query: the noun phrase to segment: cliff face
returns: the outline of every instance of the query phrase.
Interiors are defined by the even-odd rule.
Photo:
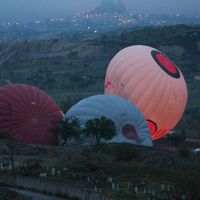
[[[100,5],[94,10],[95,12],[104,13],[116,13],[114,12],[121,13],[127,13],[127,11],[124,5],[121,0],[102,0]]]

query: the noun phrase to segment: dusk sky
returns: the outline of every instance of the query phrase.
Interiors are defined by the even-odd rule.
[[[81,10],[91,9],[97,6],[100,2],[100,0],[0,0],[0,21],[20,21],[43,20],[47,18],[60,17],[67,17]],[[166,13],[167,14],[175,14],[177,13],[187,15],[200,15],[199,9],[200,7],[200,0],[123,0],[124,3],[128,10],[128,11],[137,13],[154,14]]]

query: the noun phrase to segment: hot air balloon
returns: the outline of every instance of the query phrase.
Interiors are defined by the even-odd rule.
[[[183,114],[187,101],[188,96],[187,87],[183,76],[180,70],[173,61],[161,52],[151,47],[136,45],[121,50],[111,61],[107,70],[105,82],[105,93],[108,94],[120,96],[130,101],[131,102],[142,111],[147,121],[152,134],[152,138],[155,140],[164,136],[177,125]]]
[[[117,135],[107,143],[123,143],[138,144],[146,146],[152,146],[152,142],[151,135],[148,128],[147,124],[142,113],[134,106],[126,100],[120,97],[108,95],[96,95],[94,96],[90,97],[83,100],[74,105],[66,114],[65,117],[70,118],[76,118],[80,120],[81,126],[83,129],[85,124],[88,120],[96,118],[105,117],[112,120],[115,124],[117,129]]]
[[[29,85],[21,84],[12,84],[0,88],[0,131],[11,132],[14,140],[22,143],[33,144],[41,144],[54,145],[58,143],[57,137],[51,132],[52,125],[57,122],[61,119],[62,115],[59,108],[52,98],[50,97],[44,92],[37,88]]]

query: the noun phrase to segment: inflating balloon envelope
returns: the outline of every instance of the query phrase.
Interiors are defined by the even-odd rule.
[[[51,132],[52,125],[57,122],[62,118],[62,114],[59,108],[52,98],[48,96],[49,95],[35,87],[29,85],[21,84],[12,84],[0,88],[0,130],[9,133],[11,132],[14,140],[20,142],[30,144],[44,144],[53,145],[58,143],[57,137]]]
[[[107,70],[105,84],[105,93],[123,97],[131,102],[142,111],[147,121],[152,134],[152,139],[157,139],[163,137],[177,125],[183,114],[187,101],[188,96],[187,87],[183,76],[179,68],[165,55],[161,52],[151,47],[136,45],[121,50],[111,61]]]
[[[151,136],[147,124],[144,118],[142,113],[134,106],[126,100],[120,97],[109,95],[96,95],[85,99],[79,102],[75,105],[66,113],[65,117],[70,118],[74,118],[80,119],[81,127],[84,128],[85,123],[89,120],[96,118],[101,118],[102,116],[112,120],[117,128],[117,135],[112,139],[106,142],[111,143],[124,143],[137,144],[147,146],[153,146]],[[83,141],[86,142],[88,141]]]

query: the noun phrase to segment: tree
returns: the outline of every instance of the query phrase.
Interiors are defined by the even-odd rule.
[[[5,107],[5,108],[8,113],[8,120],[9,126],[9,130],[5,131],[6,130],[0,130],[0,139],[9,140],[10,155],[10,159],[11,167],[12,172],[14,172],[14,157],[15,143],[13,137],[13,129],[12,131],[13,127],[12,116],[12,111],[11,106],[9,103],[7,107]]]
[[[85,123],[85,127],[84,132],[86,133],[85,136],[88,137],[93,138],[95,141],[96,146],[98,150],[100,150],[99,149],[102,139],[107,140],[109,140],[113,138],[116,134],[116,128],[115,124],[112,120],[102,116],[101,118],[96,118],[89,120]]]
[[[80,96],[76,96],[76,98],[74,98],[68,97],[63,106],[62,107],[62,111],[65,113],[73,106],[78,102],[81,101],[79,100],[83,98]]]
[[[168,140],[177,148],[179,144],[183,142],[184,140],[184,138],[182,134],[178,133],[174,133],[174,134],[168,136]]]
[[[68,97],[66,101],[65,102],[65,103],[62,108],[63,112],[66,113],[74,104],[73,100],[69,97]]]
[[[189,148],[185,147],[187,146],[182,145],[182,146],[178,148],[178,155],[183,158],[185,157],[189,157],[190,156],[190,152]]]
[[[113,146],[112,150],[112,154],[116,160],[117,161],[121,162],[122,161],[130,161],[135,158],[138,158],[139,154],[139,153],[133,145],[127,144],[119,144],[121,145],[117,144],[119,145]]]
[[[11,139],[10,138],[9,132],[5,131],[1,131],[0,129],[0,139],[5,140]]]
[[[183,175],[179,177],[176,177],[175,181],[175,185],[174,190],[172,193],[173,197],[178,200],[182,200],[183,194],[186,198],[185,199],[199,200],[200,198],[200,193],[199,195],[200,188],[199,179],[198,175],[197,177],[193,176],[185,175]]]
[[[54,127],[52,131],[55,135],[60,136],[61,136],[63,140],[62,145],[63,147],[69,140],[73,139],[78,140],[80,137],[81,130],[80,129],[80,124],[79,119],[73,117],[71,118],[67,118],[63,119],[58,123]]]

